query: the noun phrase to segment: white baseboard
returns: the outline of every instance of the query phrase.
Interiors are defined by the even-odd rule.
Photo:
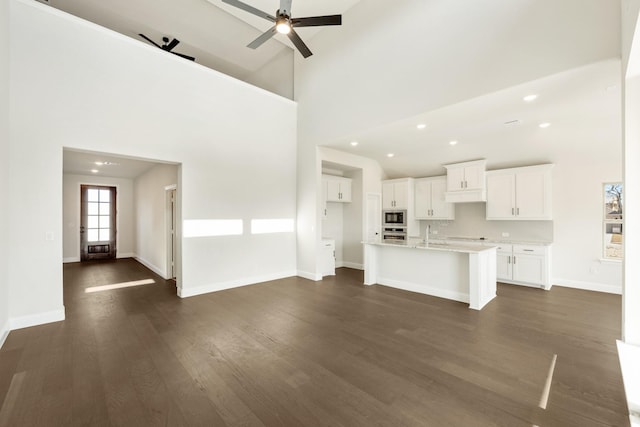
[[[1,349],[5,342],[7,338],[10,331],[10,322],[8,318],[4,325],[0,328],[0,349]]]
[[[191,288],[186,288],[181,285],[178,289],[178,296],[182,298],[190,297],[223,290],[239,287],[275,280],[296,276],[296,271],[286,271],[288,272],[283,272],[245,278],[229,281],[209,284]]]
[[[338,263],[341,265],[336,264],[336,267],[343,267],[360,270],[364,270],[364,268],[363,264],[358,263],[354,263],[345,261]]]
[[[78,257],[66,257],[68,258],[63,258],[63,263],[71,263],[80,262],[80,258]]]
[[[135,254],[132,254],[132,258],[139,262],[152,271],[161,277],[166,280],[168,279],[166,276],[166,272],[164,272],[158,267],[143,258],[140,257]]]
[[[298,270],[296,274],[294,275],[296,275],[303,278],[314,281],[322,281],[322,277],[321,273],[320,275],[300,270]]]
[[[126,258],[135,258],[136,256],[136,254],[134,253],[117,253],[116,256],[117,259]]]
[[[580,289],[599,292],[602,292],[622,295],[622,289],[621,285],[616,285],[579,281],[571,280],[567,279],[557,278],[558,279],[553,279],[552,283],[557,286]]]
[[[47,312],[30,315],[11,318],[9,322],[11,330],[15,330],[54,322],[63,321],[65,318],[65,310],[63,306],[61,309]]]
[[[382,285],[414,292],[461,302],[468,304],[470,299],[468,294],[437,288],[431,287],[427,285],[395,280],[393,279],[378,277],[376,284]]]

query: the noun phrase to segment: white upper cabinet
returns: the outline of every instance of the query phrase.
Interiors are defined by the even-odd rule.
[[[553,164],[543,165],[492,171],[487,173],[487,195],[486,216],[488,220],[552,220],[551,191],[551,171]]]
[[[332,202],[351,202],[352,194],[352,179],[328,175],[323,175],[323,185],[325,193],[325,201]]]
[[[409,177],[404,179],[399,179],[383,181],[382,183],[383,203],[383,209],[388,210],[405,210],[409,209],[409,194],[412,181]]]
[[[445,194],[448,180],[444,177],[426,178],[415,180],[415,196],[414,200],[415,206],[415,219],[442,220],[451,220],[455,219],[454,204],[445,202]]]
[[[486,201],[485,180],[486,160],[477,160],[468,162],[445,165],[443,166],[447,169],[445,198],[448,203]]]

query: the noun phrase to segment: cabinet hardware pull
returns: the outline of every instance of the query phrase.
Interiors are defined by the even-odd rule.
[[[461,184],[461,188],[464,188],[463,183],[463,181],[461,181],[460,184]]]
[[[519,208],[516,209],[516,214],[519,215]]]
[[[466,180],[464,181],[465,187],[466,189],[468,186],[468,184]]]
[[[523,249],[523,251],[532,252],[535,250],[529,249]]]
[[[511,264],[511,256],[508,256],[508,264]]]
[[[513,256],[513,263],[515,266],[516,262],[516,256]]]
[[[510,209],[512,210],[512,215],[515,215],[515,209],[514,208]]]

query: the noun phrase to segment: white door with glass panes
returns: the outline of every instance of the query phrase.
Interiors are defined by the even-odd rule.
[[[81,254],[81,261],[100,259],[112,259],[116,257],[116,188],[114,187],[91,185],[81,185],[81,221],[80,232]]]

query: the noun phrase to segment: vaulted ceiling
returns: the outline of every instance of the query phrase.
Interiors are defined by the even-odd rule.
[[[198,63],[242,80],[250,80],[254,74],[275,59],[285,56],[282,60],[289,62],[292,70],[293,64],[292,45],[286,36],[278,35],[254,51],[245,46],[272,26],[270,22],[228,5],[219,0],[138,0],[134,1],[122,0],[38,0],[48,5],[144,42],[138,34],[142,33],[161,45],[163,36],[180,40],[174,51],[194,57]],[[292,13],[294,17],[313,16],[343,13],[360,0],[325,0],[321,1],[297,0],[292,2]],[[273,15],[279,6],[279,0],[245,0],[251,5]],[[301,37],[313,48],[312,37],[322,28],[312,27],[297,30]],[[269,77],[290,80],[279,84],[293,86],[292,73]]]

